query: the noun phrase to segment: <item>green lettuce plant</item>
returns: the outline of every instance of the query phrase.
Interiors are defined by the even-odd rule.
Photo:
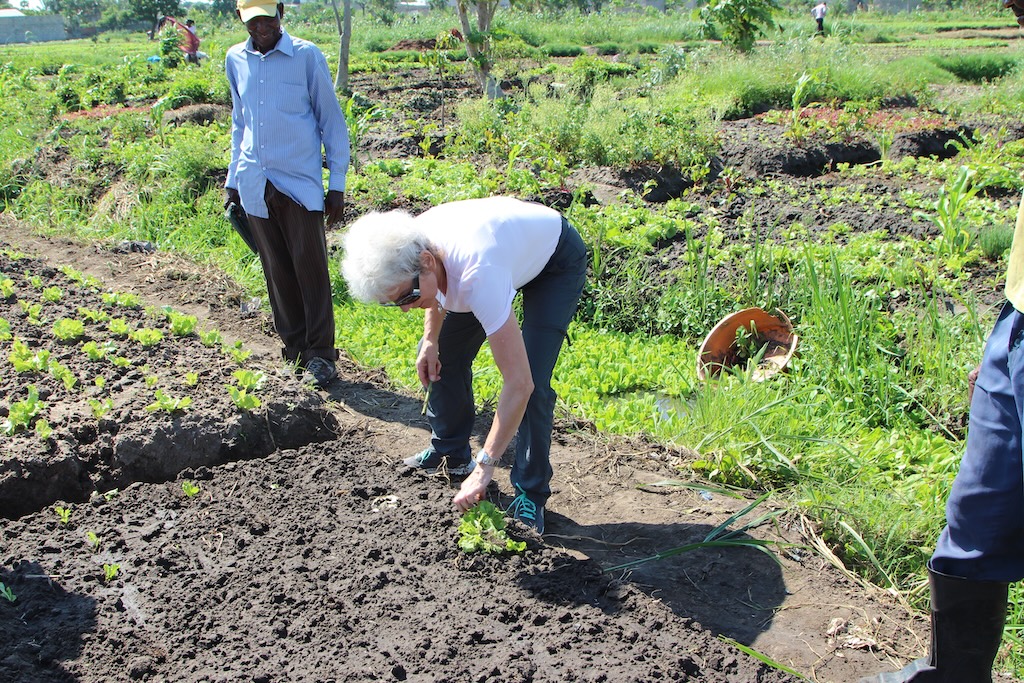
[[[481,501],[462,515],[459,525],[459,548],[466,553],[483,552],[491,554],[499,554],[504,552],[521,553],[526,550],[526,543],[515,541],[509,538],[505,530],[506,524],[503,512],[488,501]]]
[[[52,331],[55,337],[60,341],[69,342],[78,340],[85,335],[84,325],[80,320],[67,318],[60,318],[52,325]]]
[[[139,343],[144,347],[150,347],[159,344],[163,339],[163,334],[160,330],[152,328],[140,328],[130,333],[129,337]]]
[[[172,414],[180,411],[184,411],[190,407],[192,403],[192,398],[187,396],[179,398],[175,398],[165,392],[161,389],[157,389],[154,393],[154,402],[145,407],[148,412],[156,412],[162,410]]]
[[[70,507],[65,507],[58,505],[54,506],[54,510],[58,517],[59,521],[61,525],[67,525],[70,521],[72,511]]]
[[[0,421],[0,433],[10,436],[23,429],[27,429],[32,425],[33,421],[42,411],[45,405],[39,398],[38,391],[34,385],[28,385],[28,397],[24,400],[12,402],[10,406],[8,416]]]

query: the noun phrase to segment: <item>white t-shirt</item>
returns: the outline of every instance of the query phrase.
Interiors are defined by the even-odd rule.
[[[557,245],[561,232],[561,214],[547,207],[508,197],[492,197],[446,203],[428,210],[415,218],[417,224],[440,251],[447,278],[447,294],[438,293],[438,301],[448,311],[474,314],[489,337],[506,322],[512,311],[512,302],[517,290],[535,278],[549,261]]]
[[[820,4],[812,8],[812,14],[813,18],[817,19],[821,19],[825,17],[827,10],[827,6],[824,4]]]

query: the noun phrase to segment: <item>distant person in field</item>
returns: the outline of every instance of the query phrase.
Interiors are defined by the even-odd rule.
[[[238,0],[236,12],[251,37],[227,50],[225,68],[232,98],[232,145],[226,183],[225,207],[235,203],[245,210],[265,275],[275,326],[284,344],[282,355],[305,379],[325,388],[336,376],[335,325],[325,235],[325,213],[327,226],[342,221],[345,184],[350,155],[348,132],[324,54],[311,42],[290,36],[280,25],[285,6],[263,0]],[[326,197],[322,169],[328,169]]]
[[[827,11],[827,2],[821,2],[812,8],[811,13],[817,24],[817,34],[824,34],[824,21]]]
[[[188,24],[184,24],[173,17],[167,16],[161,19],[159,23],[160,30],[168,23],[172,24],[181,34],[181,48],[185,55],[186,62],[195,64],[199,64],[198,52],[200,44],[200,41],[194,28],[189,28],[193,21],[188,19]]]
[[[432,431],[430,447],[404,461],[405,466],[429,474],[440,472],[466,478],[452,503],[462,513],[483,499],[497,463],[516,435],[515,460],[509,475],[516,494],[506,513],[543,534],[545,507],[551,492],[550,444],[556,395],[551,385],[552,373],[584,286],[588,255],[580,235],[555,209],[504,196],[443,203],[415,217],[402,211],[368,214],[352,224],[345,237],[342,270],[352,297],[364,302],[424,310],[424,330],[417,353],[416,368],[421,383],[427,388],[427,415]],[[503,382],[493,420],[482,449],[473,458],[470,443],[475,417],[472,364],[486,338]],[[512,301],[521,291],[522,325],[518,321]]]

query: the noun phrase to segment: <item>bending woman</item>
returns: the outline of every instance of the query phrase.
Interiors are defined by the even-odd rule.
[[[425,311],[424,332],[415,362],[419,379],[428,390],[427,414],[432,433],[430,446],[404,463],[427,474],[445,468],[450,475],[468,475],[452,502],[461,513],[482,500],[496,465],[516,434],[515,460],[509,476],[517,494],[507,513],[543,534],[545,505],[550,495],[550,447],[555,399],[551,376],[585,283],[587,260],[586,248],[576,230],[554,209],[504,196],[445,203],[414,217],[403,211],[369,214],[351,224],[344,241],[343,275],[354,299]],[[472,458],[470,444],[475,415],[471,365],[486,337],[503,381],[494,420],[481,450]],[[522,327],[512,309],[516,291],[522,291]]]

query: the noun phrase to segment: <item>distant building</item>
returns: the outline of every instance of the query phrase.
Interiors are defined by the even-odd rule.
[[[0,44],[40,42],[63,40],[67,37],[62,16],[50,14],[27,16],[17,9],[0,9]]]

